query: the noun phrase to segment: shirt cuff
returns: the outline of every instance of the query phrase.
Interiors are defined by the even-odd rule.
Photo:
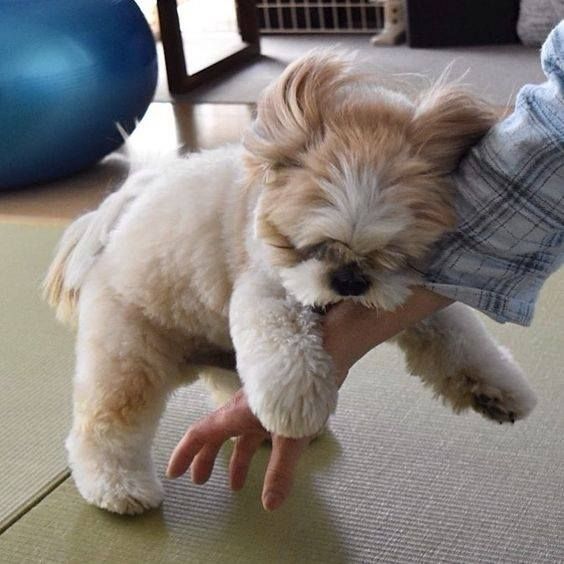
[[[497,322],[502,323],[509,322],[528,327],[531,323],[534,315],[534,302],[526,302],[500,294],[486,290],[482,290],[475,288],[442,283],[432,283],[429,282],[421,284],[424,288],[451,299],[465,304],[483,313]]]

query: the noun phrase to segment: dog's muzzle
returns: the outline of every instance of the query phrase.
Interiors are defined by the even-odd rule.
[[[365,293],[370,288],[370,280],[360,269],[356,264],[350,263],[334,271],[330,275],[330,279],[329,284],[332,290],[341,296],[359,296]]]

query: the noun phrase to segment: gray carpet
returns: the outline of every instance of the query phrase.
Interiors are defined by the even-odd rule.
[[[197,103],[254,103],[262,89],[280,74],[286,65],[312,48],[338,45],[358,52],[357,58],[361,67],[379,71],[386,75],[400,75],[393,82],[401,89],[412,90],[425,82],[421,77],[401,75],[420,74],[428,79],[437,77],[449,63],[453,63],[452,75],[456,77],[466,73],[464,81],[491,102],[502,107],[513,102],[516,93],[523,84],[542,82],[544,78],[540,67],[538,50],[520,45],[512,45],[432,49],[412,49],[404,45],[389,47],[370,45],[368,36],[318,36],[262,37],[262,56],[259,60],[239,68],[223,79],[218,80],[187,95],[182,98]],[[164,60],[161,53],[161,74],[156,97],[156,101],[170,101],[164,69]]]

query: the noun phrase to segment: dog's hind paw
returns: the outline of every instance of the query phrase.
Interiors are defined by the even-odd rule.
[[[513,360],[509,352],[500,346],[499,350],[505,364],[497,368],[504,377],[495,379],[482,377],[481,379],[473,382],[470,387],[471,399],[471,407],[476,411],[489,419],[502,423],[512,423],[529,415],[537,403],[536,396],[525,379],[520,368]]]
[[[115,491],[108,491],[101,499],[94,501],[94,504],[113,513],[133,515],[142,513],[150,509],[156,508],[162,503],[164,496],[164,492],[160,484],[154,484],[150,487],[141,487],[137,484],[128,484],[124,489],[120,488]]]
[[[518,412],[514,411],[507,401],[502,400],[498,397],[484,393],[473,394],[472,403],[473,409],[488,418],[497,421],[501,424],[507,422],[514,423],[519,416]]]
[[[469,407],[486,418],[501,423],[513,423],[528,416],[532,411],[537,403],[536,396],[527,381],[521,369],[514,360],[507,349],[498,346],[495,355],[490,355],[487,361],[478,366],[462,366],[456,380],[459,384],[450,388],[448,398],[457,412]]]

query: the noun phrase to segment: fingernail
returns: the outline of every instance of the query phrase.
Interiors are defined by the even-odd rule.
[[[173,474],[170,467],[167,467],[165,474],[165,477],[168,479],[174,479],[178,477],[174,473]]]
[[[267,492],[264,497],[263,504],[266,510],[271,511],[275,510],[282,504],[283,500],[282,496],[275,492]]]

